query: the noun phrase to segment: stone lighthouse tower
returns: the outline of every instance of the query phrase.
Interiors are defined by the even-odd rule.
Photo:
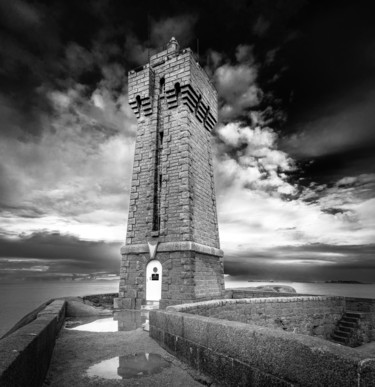
[[[126,243],[121,250],[122,258],[119,297],[116,301],[118,309],[138,309],[147,302],[160,302],[161,309],[170,305],[223,297],[224,288],[223,267],[223,253],[220,249],[219,242],[211,145],[211,132],[217,122],[217,93],[206,74],[196,61],[190,48],[181,50],[177,41],[173,37],[165,50],[151,57],[149,64],[129,72],[129,102],[138,120],[129,209]]]

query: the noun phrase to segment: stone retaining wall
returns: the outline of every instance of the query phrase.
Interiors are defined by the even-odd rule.
[[[3,335],[0,339],[1,340],[8,336],[19,329],[28,324],[36,319],[39,312],[40,312],[48,306],[46,305],[48,305],[54,301],[54,299],[50,299],[23,317],[8,331]]]
[[[0,341],[0,386],[35,387],[42,385],[48,369],[54,346],[56,337],[61,328],[64,321],[66,304],[65,300],[55,300],[38,313],[36,317],[33,321],[7,336]]]
[[[47,372],[55,343],[56,338],[64,322],[66,315],[68,315],[68,304],[77,303],[78,298],[73,299],[68,297],[67,299],[59,299],[51,300],[43,304],[25,316],[8,332],[0,340],[0,387],[39,387],[43,385],[45,376]],[[87,295],[83,298],[97,304],[112,304],[114,298],[118,294]],[[96,308],[96,315],[102,315],[102,308]],[[90,307],[82,301],[82,306]]]
[[[295,333],[310,335],[328,339],[333,331],[338,321],[342,316],[345,309],[345,297],[339,297],[311,296],[309,297],[284,297],[241,299],[230,299],[183,305],[166,308],[169,310],[184,312],[223,319],[231,321],[235,321],[288,331]]]
[[[166,311],[158,310],[150,310],[150,336],[169,352],[199,371],[211,376],[218,384],[228,386],[316,386],[365,387],[374,386],[375,374],[375,359],[367,359],[353,349],[331,343],[319,338],[232,321],[173,311],[177,307],[169,307]]]
[[[277,297],[286,297],[307,296],[312,296],[311,294],[293,293],[277,292],[262,290],[253,289],[245,288],[234,288],[225,290],[225,298],[234,299],[254,298]]]

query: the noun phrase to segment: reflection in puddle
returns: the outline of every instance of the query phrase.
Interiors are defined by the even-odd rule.
[[[144,326],[148,321],[149,311],[145,310],[139,311],[133,311],[123,310],[125,311],[115,312],[113,317],[97,319],[84,324],[82,324],[82,321],[79,321],[79,325],[77,325],[72,328],[70,328],[74,323],[74,321],[69,321],[69,326],[67,323],[65,328],[72,330],[84,331],[93,332],[108,332],[127,331],[131,331]]]
[[[90,367],[87,371],[87,375],[90,377],[98,377],[106,379],[126,379],[152,375],[160,372],[165,368],[169,367],[170,363],[162,358],[159,354],[147,353],[144,352],[135,354],[117,357],[105,360]]]
[[[117,321],[114,321],[113,317],[109,317],[111,318],[105,318],[96,320],[92,322],[74,327],[69,329],[73,330],[83,331],[94,332],[117,332],[118,330],[118,326]]]
[[[119,311],[114,313],[114,318],[118,323],[118,331],[129,331],[134,330],[143,326],[148,321],[149,315],[149,310],[134,311],[125,310]]]
[[[117,373],[119,365],[119,357],[116,357],[109,359],[96,364],[87,369],[87,375],[90,377],[96,377],[94,376],[100,377],[106,379],[122,379],[122,377]]]

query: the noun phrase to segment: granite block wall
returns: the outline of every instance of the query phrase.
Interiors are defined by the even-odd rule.
[[[222,274],[222,258],[205,254],[198,253],[194,251],[176,251],[172,252],[158,252],[158,259],[162,265],[162,276],[163,278],[161,307],[164,308],[169,305],[174,305],[207,300],[214,298],[222,298],[224,294],[224,280]],[[146,266],[149,261],[148,253],[142,254],[129,254],[127,260],[123,260],[120,269],[120,288],[118,304],[118,308],[129,309],[139,309],[145,298],[145,272]]]
[[[211,256],[203,255],[205,254],[196,253],[194,262],[195,266],[194,286],[195,288],[195,299],[208,298],[218,298],[223,297],[224,293],[224,279],[222,274],[223,272],[223,257]]]
[[[172,39],[167,49],[151,57],[147,65],[129,72],[129,103],[138,120],[125,247],[122,252],[121,277],[117,306],[121,308],[139,308],[146,295],[145,267],[151,258],[146,244],[151,241],[158,244],[155,258],[163,264],[162,289],[162,305],[175,304],[189,300],[217,298],[223,296],[224,288],[222,253],[219,242],[211,142],[211,132],[217,121],[217,92],[204,71],[197,63],[190,49],[180,50],[177,42]],[[167,245],[181,242],[202,245],[209,252],[203,253],[186,245],[186,249],[165,249]],[[138,247],[134,253],[129,252],[132,247]]]
[[[187,49],[180,52],[163,51],[150,59],[150,65],[146,65],[141,71],[129,73],[129,102],[138,118],[138,122],[131,187],[126,244],[146,243],[148,237],[155,236],[152,225],[154,217],[155,184],[160,184],[160,205],[156,210],[160,212],[159,242],[182,241],[192,241],[219,248],[219,242],[211,145],[211,135],[205,121],[208,108],[215,125],[217,118],[217,93],[207,76],[195,61],[191,51]],[[148,97],[151,101],[151,111],[137,104],[138,96],[143,101]],[[183,85],[188,85],[198,99],[187,97],[190,91],[183,89]],[[175,84],[180,83],[181,91],[176,90]],[[165,82],[164,86],[159,85],[162,78]],[[159,175],[160,182],[155,177],[155,173]],[[203,115],[198,115],[201,110]]]
[[[328,340],[337,323],[341,318],[345,309],[345,297],[337,297],[309,296],[311,297],[280,297],[249,299],[227,300],[207,302],[186,306],[177,307],[173,310],[182,311],[208,317],[212,317],[232,321],[236,321],[295,333],[321,337]]]
[[[234,321],[230,321],[175,311],[175,307],[169,307],[166,311],[156,310],[150,311],[150,336],[171,353],[200,372],[209,375],[218,385],[233,386],[286,386],[367,387],[374,386],[375,374],[375,359],[370,359],[351,348],[340,346],[318,338]]]

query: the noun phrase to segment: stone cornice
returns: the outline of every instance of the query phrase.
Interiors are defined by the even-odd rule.
[[[157,248],[157,252],[165,252],[188,251],[194,251],[201,254],[212,255],[222,257],[224,254],[223,250],[189,241],[182,241],[178,242],[168,242],[160,243]],[[149,253],[149,249],[147,244],[135,244],[131,245],[126,245],[121,247],[121,255],[132,254]]]

